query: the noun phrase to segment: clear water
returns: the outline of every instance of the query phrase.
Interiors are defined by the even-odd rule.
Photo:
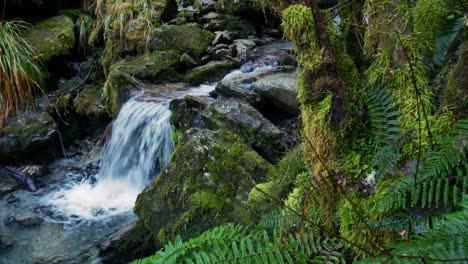
[[[8,235],[16,241],[13,248],[0,248],[0,264],[21,263],[99,263],[99,243],[112,234],[133,223],[135,219],[132,209],[137,196],[154,177],[168,164],[173,147],[170,137],[171,130],[169,121],[170,115],[168,103],[171,99],[187,95],[206,96],[215,89],[216,84],[209,84],[182,91],[173,91],[154,100],[140,100],[133,98],[123,105],[119,114],[112,127],[112,134],[104,148],[99,171],[78,169],[74,166],[80,157],[71,158],[60,160],[51,165],[51,173],[41,179],[39,191],[34,193],[20,190],[0,199],[0,235]],[[251,74],[270,70],[275,66],[267,63],[246,66],[231,73],[228,77]],[[28,227],[8,224],[10,217],[41,217],[44,222],[38,226]]]
[[[143,102],[134,97],[123,105],[117,118],[112,127],[112,135],[103,150],[99,175],[96,176],[96,183],[89,179],[61,190],[46,198],[58,210],[71,215],[73,214],[85,219],[100,219],[113,215],[117,215],[132,209],[137,196],[144,188],[168,163],[174,147],[171,140],[170,111],[167,102],[156,103],[152,102]]]

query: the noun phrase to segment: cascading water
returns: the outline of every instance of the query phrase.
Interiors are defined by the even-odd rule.
[[[173,150],[173,144],[170,138],[171,133],[170,122],[170,111],[167,103],[142,102],[132,99],[124,105],[112,128],[112,135],[110,140],[104,149],[99,176],[99,180],[106,181],[123,181],[127,183],[132,187],[141,191],[146,185],[152,174],[158,174],[169,162],[170,156]]]
[[[89,180],[70,186],[54,194],[49,201],[60,211],[87,219],[99,218],[122,213],[131,210],[137,196],[144,188],[152,177],[156,175],[168,164],[174,147],[171,141],[170,112],[167,102],[144,102],[134,98],[123,105],[119,114],[112,127],[112,134],[102,153],[101,168],[96,183],[92,184]]]

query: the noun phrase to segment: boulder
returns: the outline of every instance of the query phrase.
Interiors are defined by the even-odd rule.
[[[105,100],[101,93],[100,89],[97,87],[88,85],[83,88],[79,93],[76,98],[74,102],[74,106],[78,115],[89,117],[97,118],[102,117],[107,117],[108,114],[106,108]]]
[[[113,117],[117,116],[121,106],[124,102],[130,98],[132,92],[136,90],[141,89],[141,85],[139,81],[128,74],[117,69],[110,72],[104,85],[104,92],[108,95],[109,101],[110,112]]]
[[[177,51],[181,53],[187,53],[196,58],[201,57],[213,39],[214,35],[209,31],[201,29],[195,24],[187,24],[185,25],[169,25],[156,28],[152,34],[150,45],[152,50],[168,50]]]
[[[206,49],[213,40],[214,34],[209,31],[201,29],[195,24],[186,24],[182,25],[164,25],[156,28],[151,32],[149,37],[145,36],[144,31],[136,26],[128,29],[125,34],[126,40],[122,50],[127,54],[141,53],[147,50],[151,52],[156,51],[175,51],[181,53],[186,53],[196,58],[202,57]]]
[[[206,107],[209,103],[209,101],[201,98],[187,95],[183,98],[175,99],[170,102],[171,118],[171,123],[176,129],[179,133],[183,133],[189,129],[195,127],[200,128],[204,128],[203,120],[202,122],[201,117],[201,113]]]
[[[153,83],[160,83],[168,81],[177,81],[181,79],[176,69],[180,64],[180,54],[170,51],[155,51],[153,53],[126,60],[121,61],[111,66],[109,71],[117,70],[137,78],[137,79],[150,81]]]
[[[185,134],[174,153],[170,164],[138,197],[134,210],[142,222],[151,232],[152,237],[158,246],[173,240],[176,234],[180,234],[183,238],[192,237],[215,226],[230,223],[250,224],[253,220],[247,205],[247,200],[252,184],[262,181],[268,171],[272,166],[248,146],[239,136],[225,130],[213,131],[202,129],[190,129]]]
[[[253,73],[245,74],[240,71],[237,71],[225,76],[217,85],[215,89],[217,93],[224,97],[231,98],[237,98],[242,99],[248,102],[253,105],[257,105],[261,100],[261,96],[251,89],[251,84],[258,79],[258,73]]]
[[[33,30],[24,35],[24,36],[38,51],[43,62],[47,63],[56,57],[69,55],[75,44],[74,22],[69,17],[62,15],[64,16],[56,16],[40,22],[33,26]]]
[[[14,162],[26,160],[50,161],[62,155],[60,146],[58,126],[47,112],[36,112],[28,111],[17,117],[10,117],[3,128],[0,128],[0,158],[1,162]]]
[[[265,102],[273,105],[274,107],[283,112],[287,112],[296,115],[300,114],[300,111],[297,100],[296,73],[292,72],[293,73],[274,73],[270,75],[265,76],[261,78],[257,81],[252,84],[252,89],[256,92],[261,95]]]
[[[192,85],[197,85],[208,82],[215,82],[220,80],[228,73],[239,65],[236,61],[211,61],[204,65],[194,68],[190,74],[186,78],[186,82]]]
[[[210,129],[226,129],[238,134],[244,138],[245,142],[252,146],[256,151],[266,159],[270,161],[275,161],[280,157],[284,147],[281,138],[281,131],[271,122],[267,119],[256,109],[248,103],[239,99],[228,99],[215,102],[207,107],[202,114],[202,119]]]

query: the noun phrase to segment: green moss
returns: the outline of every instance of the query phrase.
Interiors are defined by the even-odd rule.
[[[197,58],[201,56],[205,51],[207,47],[211,42],[215,35],[209,31],[200,29],[196,24],[188,24],[186,25],[179,25],[163,26],[156,29],[152,36],[151,48],[157,50],[169,50],[183,53],[187,53]]]
[[[202,209],[211,209],[217,212],[221,212],[224,206],[224,200],[215,193],[215,191],[211,190],[203,190],[195,193],[191,196],[190,200],[194,206],[198,207]]]
[[[177,233],[185,237],[201,232],[210,228],[215,225],[230,222],[248,224],[252,219],[246,204],[247,198],[250,188],[248,184],[243,184],[243,180],[254,181],[261,181],[271,166],[242,141],[240,137],[227,131],[216,131],[192,129],[187,131],[174,153],[170,164],[148,188],[138,197],[135,207],[135,212],[145,224],[153,233],[153,237],[158,240],[158,232],[162,229],[172,240]]]
[[[86,86],[79,94],[75,101],[75,108],[77,113],[81,115],[98,117],[106,114],[106,110],[104,102],[104,98],[102,97],[101,92],[97,87],[91,86]]]
[[[29,40],[33,46],[37,48],[42,60],[47,63],[54,57],[68,55],[73,48],[75,43],[74,23],[68,16],[58,16],[56,17],[50,18],[34,25],[33,30],[25,35],[25,38]]]
[[[19,144],[24,145],[31,144],[35,139],[38,135],[45,135],[51,128],[55,123],[53,119],[49,114],[44,112],[45,113],[35,113],[23,118],[21,117],[17,118],[15,122],[11,122],[6,124],[0,132],[0,136],[6,136],[17,140]],[[20,152],[22,150],[20,146],[16,151]]]
[[[266,212],[271,210],[277,206],[277,205],[269,196],[274,197],[281,200],[284,195],[283,191],[281,187],[281,183],[278,181],[272,181],[264,183],[258,184],[250,192],[248,197],[248,201],[249,207],[256,211],[262,212]],[[264,195],[263,191],[269,195],[270,196]],[[263,192],[260,191],[258,189],[262,190]]]
[[[419,2],[418,0],[414,9],[414,30],[418,38],[421,42],[420,45],[425,47],[426,49],[431,50],[434,48],[434,44],[437,36],[444,25],[447,17],[450,11],[450,0],[420,0]]]
[[[120,71],[142,80],[149,80],[153,83],[159,83],[169,81],[176,81],[180,80],[180,76],[176,69],[179,65],[180,60],[180,56],[178,53],[170,51],[156,51],[151,54],[137,57],[133,59],[124,60],[115,64],[110,67],[110,71]]]
[[[104,85],[104,96],[108,102],[109,111],[113,117],[117,115],[121,105],[128,94],[133,90],[137,88],[138,81],[129,75],[118,70],[114,70],[109,74],[105,84]]]

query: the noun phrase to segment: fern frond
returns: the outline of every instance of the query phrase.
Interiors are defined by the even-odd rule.
[[[400,113],[397,109],[397,106],[394,102],[393,97],[390,93],[383,89],[369,89],[366,93],[364,100],[366,104],[370,121],[372,128],[372,133],[375,137],[378,143],[392,140],[396,134],[400,132],[399,123],[397,118]]]
[[[232,241],[237,241],[250,236],[246,233],[246,228],[241,226],[228,225],[217,227],[205,232],[199,236],[183,243],[180,236],[176,237],[175,241],[167,243],[164,248],[159,251],[154,255],[133,263],[174,263],[179,263],[180,259],[190,254],[200,248],[214,248],[227,249]]]
[[[468,181],[466,172],[468,169],[468,144],[466,139],[468,138],[468,120],[460,120],[456,129],[450,133],[452,136],[444,140],[440,143],[437,151],[430,152],[420,173],[416,181],[413,177],[403,177],[389,189],[387,197],[380,201],[381,205],[380,208],[382,212],[398,209],[408,209],[417,205],[421,205],[421,207],[433,207],[437,208],[442,205],[447,208],[455,205],[463,199],[463,195],[466,194]]]
[[[468,201],[464,200],[461,204],[463,210],[453,213],[445,215],[434,223],[434,227],[425,231],[413,240],[407,241],[400,244],[394,245],[395,250],[392,255],[378,258],[370,258],[359,261],[356,263],[380,263],[384,262],[393,263],[432,263],[443,262],[464,263],[468,261]]]
[[[436,41],[433,58],[433,63],[439,66],[443,64],[448,50],[450,46],[456,37],[463,26],[463,23],[464,17],[462,16],[455,20],[454,20],[453,24],[450,25],[450,29],[446,30],[446,34],[441,36],[440,37],[436,39]]]

